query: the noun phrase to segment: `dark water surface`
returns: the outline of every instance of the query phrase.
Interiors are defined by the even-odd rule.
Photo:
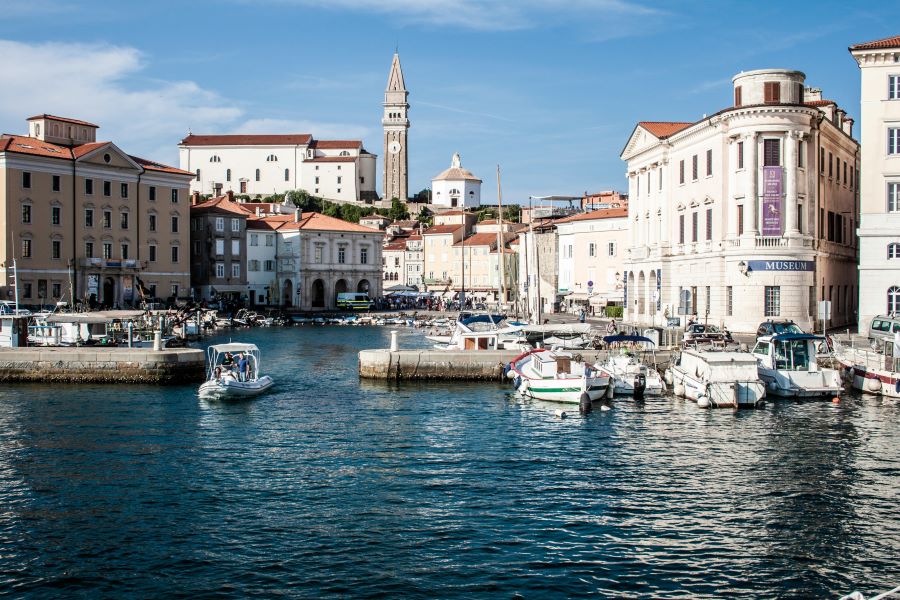
[[[707,411],[680,400],[619,401],[613,410],[560,419],[553,415],[558,406],[514,399],[500,384],[389,384],[358,381],[356,349],[387,346],[388,331],[375,328],[306,328],[241,331],[233,339],[261,345],[264,369],[278,381],[277,392],[249,403],[215,404],[197,400],[194,387],[74,386],[17,385],[0,387],[0,595],[54,597],[447,597],[538,598],[594,596],[647,597],[834,597],[858,588],[868,594],[900,583],[900,446],[897,435],[900,409],[873,398],[848,398],[841,404],[780,402],[756,412]]]

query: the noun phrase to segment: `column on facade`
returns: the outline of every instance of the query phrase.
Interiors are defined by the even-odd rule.
[[[736,138],[728,138],[728,144],[727,183],[727,196],[724,204],[727,211],[727,239],[733,239],[737,237],[738,221],[736,195],[736,179],[738,146]]]
[[[758,181],[759,177],[758,144],[758,133],[755,132],[747,135],[745,143],[745,152],[748,165],[747,194],[745,210],[750,214],[745,213],[745,230],[747,234],[754,237],[758,235],[759,203],[759,198]]]
[[[628,173],[629,213],[629,221],[633,220],[634,215],[638,214],[637,204],[635,192],[634,177],[634,173]],[[634,247],[638,245],[637,234],[637,227],[632,226],[631,221],[628,228],[629,238],[629,247]],[[633,198],[634,202],[631,201]]]
[[[786,137],[785,186],[786,217],[785,228],[785,235],[791,237],[799,235],[798,220],[798,196],[797,189],[798,141],[802,133],[795,131],[789,131]]]
[[[661,212],[660,219],[660,238],[659,243],[664,246],[668,246],[669,242],[671,226],[670,217],[670,209],[667,197],[669,193],[669,187],[665,183],[660,193],[659,203]],[[662,177],[666,174],[664,170],[668,168],[668,160],[662,160],[659,165],[659,176]]]

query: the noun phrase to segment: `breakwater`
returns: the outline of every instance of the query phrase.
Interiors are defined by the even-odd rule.
[[[186,348],[155,350],[139,348],[65,347],[34,347],[35,348],[0,349],[0,382],[101,383],[177,384],[203,381],[205,377],[205,354],[202,350]]]

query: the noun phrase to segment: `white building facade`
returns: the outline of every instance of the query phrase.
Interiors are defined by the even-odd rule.
[[[815,328],[819,300],[832,300],[831,327],[856,321],[856,191],[859,145],[852,137],[852,120],[831,101],[821,99],[819,90],[804,87],[804,73],[777,69],[745,72],[733,77],[734,105],[695,123],[642,122],[637,125],[622,154],[629,181],[629,233],[625,288],[625,319],[660,326],[677,317],[683,325],[688,314],[738,332],[753,331],[765,319],[791,319],[807,329]]]
[[[273,229],[260,219],[248,219],[246,228],[247,242],[247,263],[246,267],[247,277],[248,295],[251,305],[258,306],[276,306],[280,304],[277,292],[278,286],[276,271],[276,235]]]
[[[375,190],[376,156],[367,152],[358,140],[316,140],[310,134],[262,135],[200,135],[190,134],[179,143],[179,158],[182,169],[196,174],[190,190],[204,194],[220,195],[230,190],[237,194],[256,196],[268,196],[294,190],[304,190],[313,195],[341,202],[372,202],[378,198]]]
[[[460,154],[454,153],[450,167],[432,179],[432,206],[436,208],[476,208],[480,207],[481,180],[476,177],[469,171],[461,167]]]
[[[860,138],[862,143],[860,162],[860,201],[861,215],[858,232],[860,241],[859,286],[859,332],[866,332],[874,316],[900,312],[900,35],[892,38],[851,46],[850,51],[860,68],[861,80],[861,111]]]

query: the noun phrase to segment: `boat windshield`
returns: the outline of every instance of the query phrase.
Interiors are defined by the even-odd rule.
[[[778,341],[775,345],[775,368],[783,370],[804,371],[809,369],[811,359],[808,340],[789,340],[787,341]]]

